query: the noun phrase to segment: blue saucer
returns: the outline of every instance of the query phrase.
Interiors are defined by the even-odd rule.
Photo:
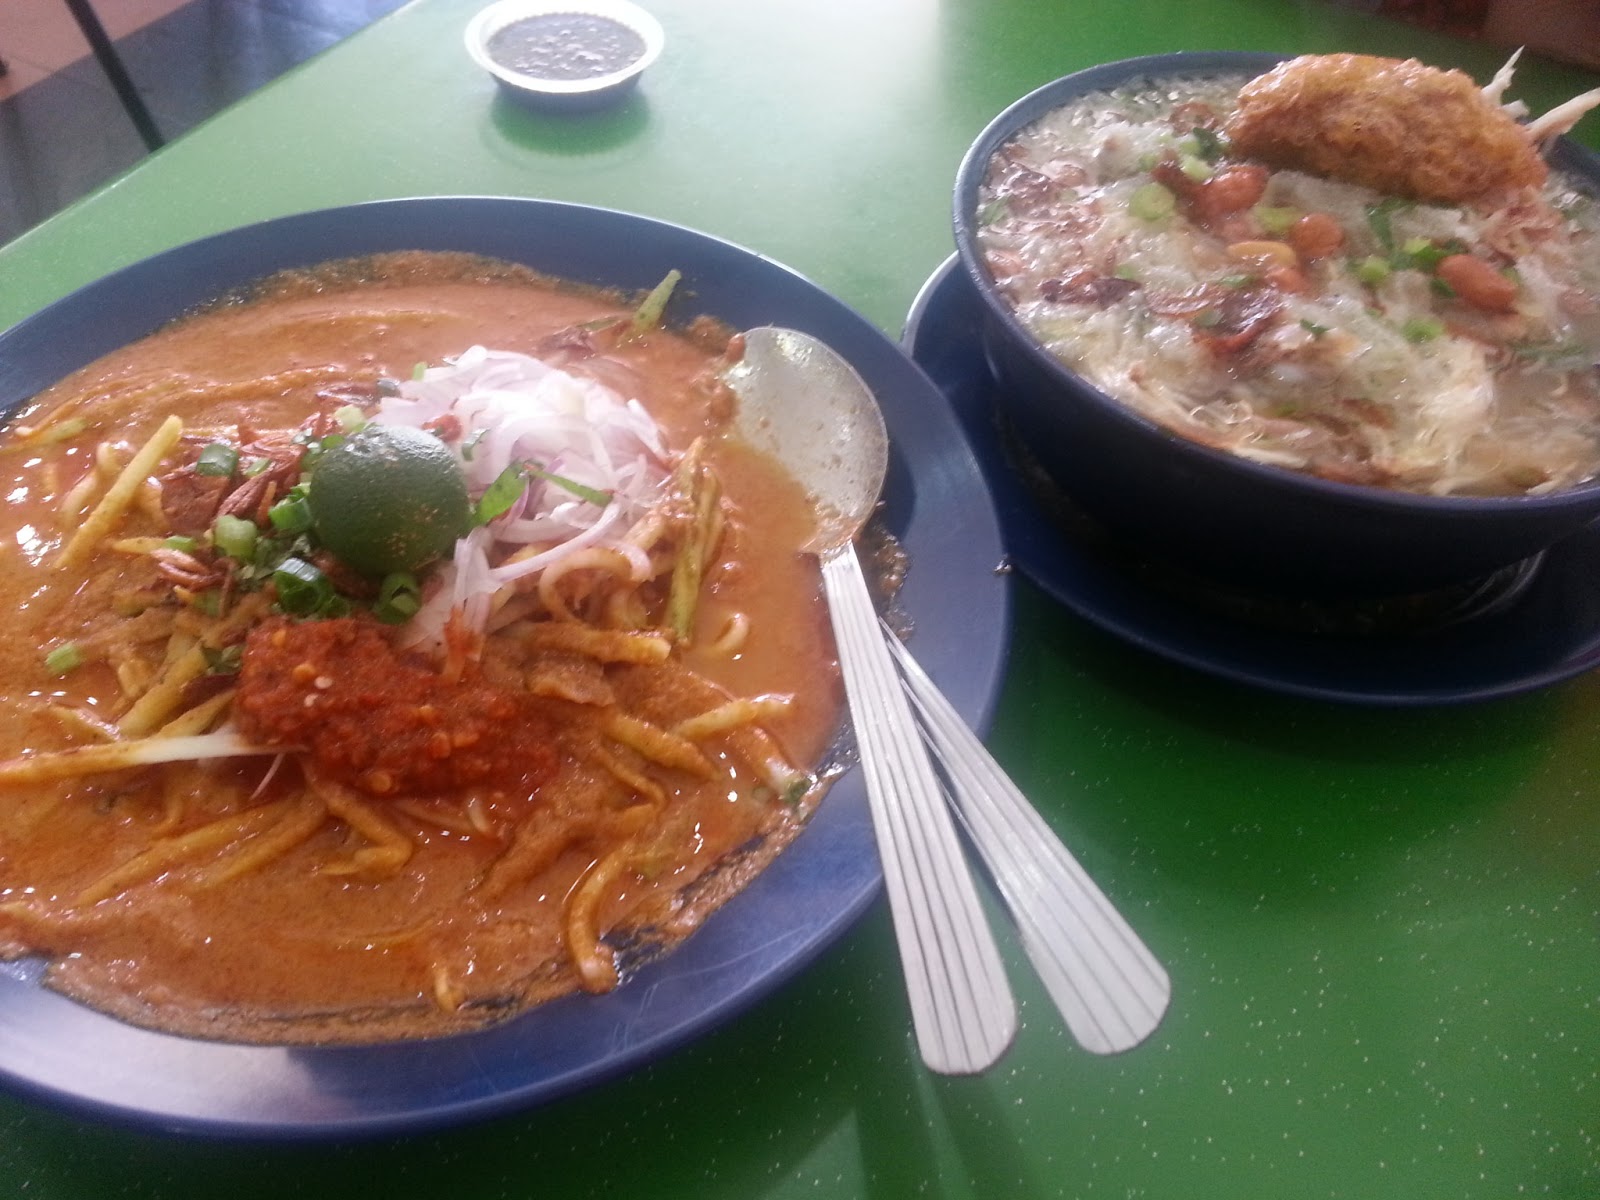
[[[1581,674],[1600,664],[1600,524],[1592,525],[1547,551],[1510,600],[1468,619],[1409,634],[1317,634],[1259,624],[1190,602],[1182,592],[1151,585],[1148,575],[1129,569],[1126,555],[1109,554],[1098,540],[1056,519],[1045,500],[1026,483],[996,418],[995,384],[980,344],[981,308],[954,255],[925,282],[909,313],[902,343],[951,403],[984,470],[1000,516],[1008,559],[1023,575],[1081,618],[1148,651],[1216,676],[1288,694],[1366,705],[1421,706],[1481,701],[1526,692]]]

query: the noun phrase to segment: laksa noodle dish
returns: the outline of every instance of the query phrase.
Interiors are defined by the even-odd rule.
[[[103,358],[49,389],[13,419],[2,448],[7,494],[0,591],[10,628],[0,643],[0,955],[47,957],[49,985],[123,1019],[180,1033],[256,1042],[370,1041],[465,1030],[574,990],[603,992],[692,931],[794,838],[821,795],[820,769],[840,722],[842,693],[815,561],[800,552],[815,519],[803,486],[730,434],[735,399],[721,377],[742,343],[707,320],[673,331],[658,322],[676,272],[639,305],[474,256],[402,253],[286,273]]]
[[[1540,147],[1600,101],[1597,91],[1525,123],[1520,106],[1503,103],[1512,65],[1481,89],[1463,73],[1366,56],[1334,55],[1292,59],[1264,75],[1140,81],[1057,108],[1023,130],[993,155],[980,198],[978,241],[993,278],[1023,324],[1043,346],[1093,385],[1167,430],[1250,459],[1339,481],[1440,495],[1532,495],[1571,487],[1600,473],[1600,203],[1576,181],[1549,170]]]

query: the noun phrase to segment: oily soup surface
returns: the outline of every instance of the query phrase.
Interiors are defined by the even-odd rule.
[[[566,337],[561,368],[643,402],[675,454],[703,436],[721,491],[722,533],[706,565],[692,642],[660,666],[600,661],[567,648],[547,652],[533,635],[489,634],[477,691],[425,709],[452,736],[534,740],[551,751],[552,772],[527,795],[508,785],[384,794],[369,776],[316,788],[295,756],[182,762],[0,789],[0,952],[47,954],[52,985],[123,1018],[176,1031],[256,1041],[370,1040],[464,1029],[579,987],[612,987],[633,956],[652,954],[691,931],[796,834],[820,790],[778,798],[758,767],[777,752],[799,772],[815,770],[836,729],[841,695],[813,562],[796,552],[812,519],[801,488],[718,431],[724,413],[712,379],[726,341],[656,332],[590,353]],[[55,562],[77,519],[61,511],[107,443],[135,449],[170,414],[183,418],[186,436],[158,475],[214,435],[293,429],[383,377],[400,379],[476,345],[547,356],[565,331],[629,312],[613,299],[456,256],[413,255],[287,279],[247,303],[224,305],[114,353],[60,384],[14,421],[10,439],[77,395],[85,428],[57,444],[6,447],[0,602],[9,617],[0,644],[0,759],[100,742],[174,656],[188,612],[153,581],[149,557],[100,547],[72,568]],[[696,738],[705,763],[669,764],[651,738],[732,698],[792,695],[751,729]],[[400,667],[367,657],[353,707],[385,705],[383,673]],[[166,535],[153,504],[136,504],[109,539]],[[46,651],[69,642],[83,648],[83,664],[58,676],[46,667]],[[492,713],[537,707],[535,724],[497,730]],[[716,643],[736,619],[750,630],[737,650]],[[432,711],[458,703],[484,719]]]

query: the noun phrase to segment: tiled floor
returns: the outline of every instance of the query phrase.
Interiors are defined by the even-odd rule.
[[[0,243],[6,242],[134,164],[145,152],[144,144],[62,0],[0,0],[0,56],[10,70],[0,81]],[[401,5],[407,0],[91,0],[95,12],[115,42],[117,51],[163,137],[175,137],[238,98]]]

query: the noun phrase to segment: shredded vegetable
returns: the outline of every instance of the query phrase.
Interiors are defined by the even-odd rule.
[[[615,549],[642,574],[649,561],[626,537],[659,497],[670,472],[659,429],[642,406],[591,380],[576,377],[531,356],[475,346],[444,365],[429,367],[381,401],[373,422],[459,431],[446,441],[458,455],[479,525],[457,542],[453,556],[437,573],[439,580],[420,605],[406,636],[412,643],[436,649],[442,645],[451,618],[467,633],[482,632],[495,594],[519,581],[528,581],[586,547]]]
[[[45,658],[46,669],[53,675],[59,676],[66,674],[82,665],[84,660],[81,652],[75,644],[69,642],[60,644],[49,651]]]

